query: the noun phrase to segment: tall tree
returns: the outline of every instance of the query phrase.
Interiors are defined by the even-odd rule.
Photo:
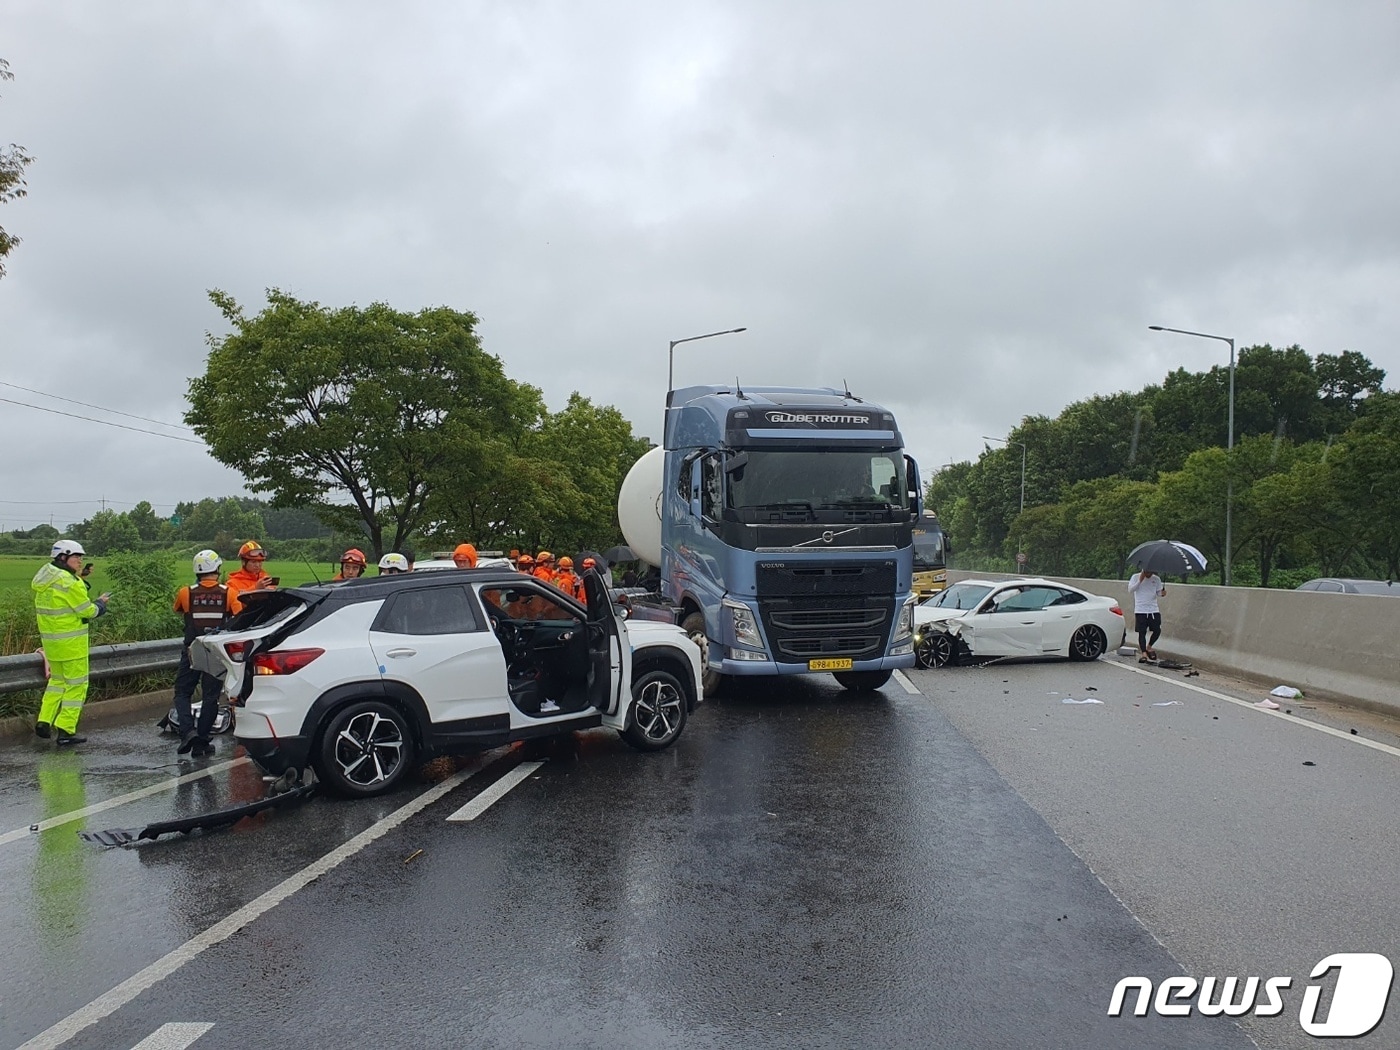
[[[0,148],[0,204],[27,196],[24,170],[33,160],[24,147],[11,143]],[[0,278],[6,274],[4,260],[21,240],[0,226]],[[0,82],[14,80],[8,62],[0,58]]]
[[[474,314],[438,307],[407,314],[382,303],[331,309],[270,289],[267,309],[249,318],[229,295],[215,289],[209,296],[233,329],[232,334],[211,338],[206,373],[190,382],[188,422],[208,443],[214,458],[241,471],[255,491],[271,493],[273,506],[309,506],[325,524],[349,534],[366,533],[376,555],[401,546],[420,525],[454,449],[511,429],[517,387],[504,375],[500,360],[481,349]]]

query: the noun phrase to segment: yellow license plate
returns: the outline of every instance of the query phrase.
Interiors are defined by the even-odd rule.
[[[809,660],[809,671],[829,671],[850,670],[853,666],[853,660],[849,658],[833,658],[829,659],[815,659]]]

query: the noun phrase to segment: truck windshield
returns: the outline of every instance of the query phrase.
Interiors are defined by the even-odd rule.
[[[779,509],[786,506],[813,511],[825,508],[907,510],[908,502],[904,481],[903,456],[897,451],[793,451],[775,450],[748,450],[745,466],[730,472],[726,498],[729,507],[736,510]]]

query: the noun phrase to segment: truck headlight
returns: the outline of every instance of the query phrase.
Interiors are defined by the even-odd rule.
[[[914,609],[917,601],[916,597],[911,595],[904,603],[897,617],[893,641],[901,642],[911,637],[913,633],[913,619]]]
[[[738,643],[756,648],[763,648],[761,637],[751,609],[746,604],[725,597],[722,602],[722,606],[729,611],[732,621],[734,638]]]

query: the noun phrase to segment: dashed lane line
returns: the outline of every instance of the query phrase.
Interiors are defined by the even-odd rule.
[[[1209,688],[1185,682],[1156,673],[1110,661],[1103,661],[1109,666],[1157,680],[1242,707],[1262,715],[1278,718],[1292,725],[1308,728],[1337,738],[1346,742],[1370,748],[1400,758],[1400,748],[1338,730],[1334,728],[1288,715],[1283,712],[1259,707],[1257,703],[1237,698]]]
[[[919,696],[921,692],[915,684],[900,670],[896,669],[893,674],[894,678],[907,693]]]
[[[135,1046],[132,1050],[185,1050],[213,1027],[213,1023],[203,1022],[171,1022],[162,1026]]]
[[[87,1028],[103,1020],[210,948],[216,946],[415,815],[445,796],[485,767],[479,763],[460,771],[429,789],[358,834],[97,998],[23,1044],[16,1050],[54,1050]]]
[[[246,756],[212,765],[202,770],[159,782],[87,807],[45,819],[32,826],[13,830],[0,835],[0,846],[25,838],[37,831],[40,832],[124,805],[130,802],[171,790],[180,785],[189,783],[236,767],[251,761]]]
[[[521,782],[545,764],[540,760],[521,763],[446,818],[450,822],[462,822],[474,820]]]

